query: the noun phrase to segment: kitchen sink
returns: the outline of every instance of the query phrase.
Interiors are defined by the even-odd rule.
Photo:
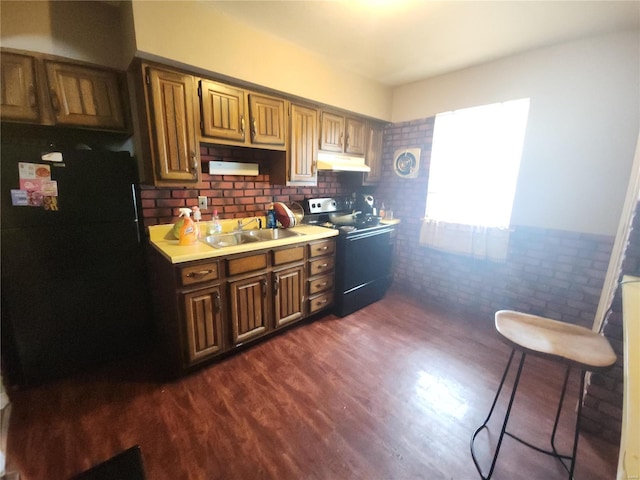
[[[258,239],[258,241],[274,240],[288,238],[298,236],[302,234],[290,230],[284,229],[264,229],[262,230],[249,230],[241,232],[241,236],[247,236],[253,239],[253,238]]]
[[[281,229],[265,229],[263,230],[248,230],[223,234],[210,235],[202,239],[203,242],[215,248],[221,248],[229,246],[234,246],[257,242],[287,238],[302,235],[289,230]]]

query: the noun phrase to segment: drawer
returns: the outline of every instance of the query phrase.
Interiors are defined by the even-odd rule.
[[[324,273],[327,273],[333,270],[335,261],[335,257],[332,256],[328,257],[323,257],[309,262],[309,276],[313,276]]]
[[[181,284],[184,286],[215,280],[219,278],[218,262],[212,262],[184,267],[180,271]]]
[[[309,299],[309,315],[316,312],[331,305],[333,301],[333,292],[329,292]]]
[[[308,280],[308,295],[312,295],[328,290],[332,289],[334,284],[334,278],[333,273],[329,275],[325,275],[312,280]]]
[[[304,258],[304,246],[296,247],[273,251],[273,265],[279,265],[293,262],[298,261],[302,261]]]
[[[248,272],[264,269],[267,267],[267,253],[260,253],[262,254],[253,255],[239,258],[235,258],[227,260],[227,271],[229,276],[232,276]]]
[[[330,240],[326,240],[314,243],[309,244],[309,257],[316,257],[324,255],[333,254],[335,250],[335,240],[331,239]]]

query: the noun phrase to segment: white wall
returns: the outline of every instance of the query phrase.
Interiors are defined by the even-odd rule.
[[[59,2],[37,1],[11,1],[1,0],[0,5],[0,45],[4,47],[27,50],[61,56],[120,69],[128,67],[122,54],[122,33],[119,8],[100,2]]]
[[[394,122],[429,117],[441,112],[523,97],[531,97],[531,107],[512,219],[513,224],[608,235],[615,235],[622,207],[640,124],[640,32],[635,31],[592,38],[534,51],[397,88],[394,92],[392,118]]]
[[[375,118],[391,119],[391,89],[349,72],[332,67],[328,61],[297,46],[249,27],[217,12],[215,8],[215,2],[189,1],[147,1],[133,0],[133,15],[138,55],[152,58],[156,56],[168,60],[199,67],[205,70],[319,102],[339,107]]]

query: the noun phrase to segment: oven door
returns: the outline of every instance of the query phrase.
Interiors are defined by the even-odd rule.
[[[383,297],[391,282],[392,246],[391,235],[394,228],[388,227],[376,227],[371,229],[359,230],[338,237],[336,270],[335,313],[340,316],[345,316]]]

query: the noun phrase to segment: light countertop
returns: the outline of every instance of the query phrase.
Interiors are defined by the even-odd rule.
[[[215,248],[200,241],[193,245],[185,246],[178,245],[178,241],[172,234],[173,224],[149,226],[149,236],[151,245],[174,264],[191,261],[218,257],[283,246],[337,236],[339,232],[333,229],[310,225],[301,225],[289,229],[301,235],[287,238],[249,243],[221,248]],[[224,220],[223,222],[223,232],[230,231]]]

